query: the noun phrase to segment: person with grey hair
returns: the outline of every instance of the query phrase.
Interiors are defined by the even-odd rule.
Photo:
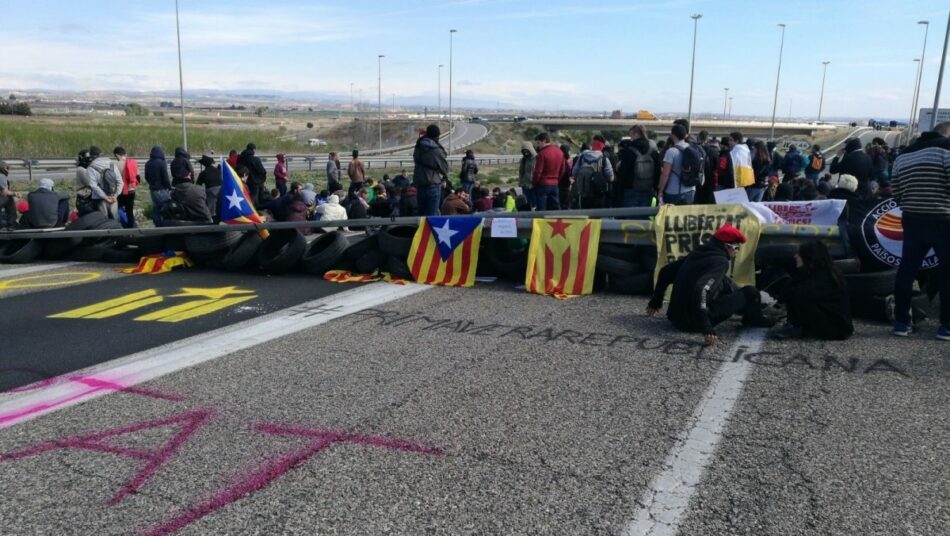
[[[17,215],[15,198],[20,196],[10,189],[9,180],[9,165],[4,161],[0,161],[0,210],[5,211],[5,222],[2,227],[6,230],[11,230],[15,228],[17,223]]]
[[[895,320],[892,335],[906,337],[914,330],[911,324],[911,301],[913,284],[925,258],[932,248],[939,260],[938,273],[940,300],[940,324],[935,338],[950,342],[950,137],[950,122],[944,122],[935,126],[931,132],[925,132],[896,159],[893,168],[892,184],[894,197],[902,212],[903,241],[902,248],[902,257],[895,281]]]
[[[54,192],[54,181],[48,178],[44,178],[39,181],[38,189],[26,195],[29,209],[21,219],[21,227],[39,229],[62,227],[68,218],[69,206],[69,195],[63,192]]]

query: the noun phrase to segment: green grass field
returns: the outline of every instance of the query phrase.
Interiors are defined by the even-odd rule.
[[[137,156],[147,156],[154,145],[161,145],[170,155],[176,146],[182,146],[182,133],[179,125],[170,121],[160,122],[156,120],[141,123],[124,120],[105,121],[96,119],[51,121],[42,119],[2,118],[0,122],[0,157],[62,158],[76,155],[81,148],[97,145],[109,153],[115,146],[122,145],[131,154]],[[275,129],[271,130],[202,124],[196,124],[188,127],[188,140],[189,152],[194,155],[208,154],[213,150],[217,154],[226,154],[231,149],[242,150],[248,142],[255,142],[260,152],[271,153],[282,151],[303,151],[305,146],[295,141],[286,141],[278,139],[284,132]]]

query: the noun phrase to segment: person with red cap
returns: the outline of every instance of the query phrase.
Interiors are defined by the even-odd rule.
[[[743,325],[757,327],[771,327],[776,322],[764,316],[758,290],[752,286],[739,287],[726,275],[731,261],[736,257],[740,248],[746,241],[745,235],[730,223],[726,223],[716,231],[709,241],[683,258],[669,264],[660,271],[656,286],[647,308],[647,314],[652,317],[661,309],[667,286],[674,285],[666,316],[676,328],[684,331],[702,333],[708,346],[716,344],[718,337],[714,327],[737,313],[741,313]]]

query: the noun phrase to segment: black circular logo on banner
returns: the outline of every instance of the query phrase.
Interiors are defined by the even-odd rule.
[[[870,210],[862,222],[861,228],[863,240],[868,252],[875,258],[881,262],[892,267],[899,267],[902,256],[903,237],[902,212],[895,199],[887,199]],[[938,260],[932,248],[923,260],[921,268],[926,269],[935,268],[938,264]]]

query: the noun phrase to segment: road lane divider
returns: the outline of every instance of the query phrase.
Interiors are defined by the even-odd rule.
[[[752,363],[743,357],[758,353],[763,345],[767,331],[763,329],[744,330],[731,350],[732,360],[724,362],[717,371],[688,422],[689,429],[680,435],[663,464],[664,470],[654,478],[637,503],[641,505],[633,519],[625,528],[622,534],[626,536],[676,536],[688,510],[690,500],[698,488],[707,466],[711,463],[728,420],[734,410],[752,367]]]
[[[70,373],[63,377],[80,376],[96,383],[63,381],[52,378],[13,392],[0,394],[0,429],[7,427],[114,392],[118,389],[126,389],[182,369],[194,366],[316,326],[347,315],[419,293],[435,287],[415,284],[395,285],[384,283],[373,283],[297,305],[266,315],[200,334]],[[109,389],[102,388],[100,384],[114,386]]]

